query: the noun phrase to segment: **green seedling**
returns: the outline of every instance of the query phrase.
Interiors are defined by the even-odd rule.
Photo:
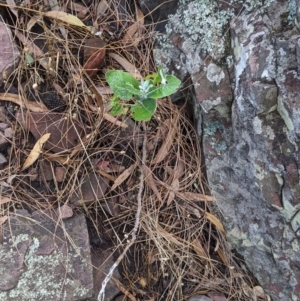
[[[155,112],[157,107],[157,100],[171,95],[179,88],[181,81],[173,75],[165,75],[160,67],[159,72],[148,75],[140,81],[139,81],[128,73],[120,70],[111,70],[105,73],[106,80],[114,94],[111,100],[111,114],[115,116],[126,114],[130,110],[131,117],[136,121],[149,121]],[[133,104],[128,102],[133,100]]]

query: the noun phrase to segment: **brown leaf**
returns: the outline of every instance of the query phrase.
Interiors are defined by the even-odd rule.
[[[83,128],[77,121],[72,119],[69,115],[61,114],[63,113],[48,112],[47,114],[41,113],[31,113],[27,112],[27,119],[22,115],[18,121],[22,124],[24,128],[29,129],[33,135],[37,140],[42,135],[50,132],[51,136],[45,145],[45,149],[50,150],[56,153],[68,151],[76,146],[79,142],[83,133]]]
[[[209,259],[206,253],[199,240],[197,239],[195,239],[192,243],[192,247],[200,259],[204,261],[206,263]]]
[[[94,76],[100,69],[103,65],[106,52],[105,46],[106,44],[104,41],[97,37],[93,37],[86,40],[84,48],[84,67],[83,67],[87,73],[90,77]]]
[[[216,201],[216,199],[214,197],[198,193],[188,192],[183,192],[179,194],[185,199],[192,201]]]
[[[208,212],[205,212],[205,215],[206,217],[211,223],[215,225],[215,227],[224,233],[225,233],[225,230],[220,220],[214,215]]]
[[[4,216],[0,217],[0,226],[3,225],[8,218],[7,216]]]
[[[10,202],[14,202],[13,201],[11,198],[3,196],[1,196],[0,199],[0,205]]]
[[[179,187],[179,181],[178,179],[174,179],[170,187],[169,188],[169,192],[167,202],[167,206],[169,206],[174,199],[177,191],[178,191]]]
[[[73,211],[71,207],[70,207],[66,204],[64,204],[64,205],[58,208],[57,207],[57,212],[61,219],[63,219],[68,218],[73,216]]]
[[[176,131],[177,127],[175,126],[177,122],[177,120],[172,120],[169,125],[168,128],[168,133],[162,145],[158,151],[155,157],[151,162],[151,165],[154,165],[159,163],[162,162],[169,153],[171,148],[173,144],[174,139],[176,134]]]
[[[50,138],[51,134],[50,133],[46,133],[48,134],[45,134],[41,137],[39,139],[34,146],[29,155],[25,161],[23,165],[21,170],[23,170],[27,168],[33,164],[39,157],[42,151],[43,146],[46,141]]]
[[[143,170],[145,178],[146,183],[147,183],[152,190],[155,195],[162,205],[163,201],[161,195],[158,189],[152,174],[151,170],[145,165],[143,166]]]
[[[13,102],[23,108],[28,109],[33,112],[48,112],[49,110],[43,104],[31,101],[28,100],[23,97],[19,97],[21,96],[18,94],[4,93],[0,93],[0,100]]]
[[[52,18],[57,20],[62,21],[71,25],[87,28],[88,28],[80,19],[75,16],[62,11],[58,11],[54,10],[55,11],[50,11],[44,12],[41,14],[47,17]]]
[[[226,256],[224,255],[223,251],[219,248],[218,247],[217,252],[224,265],[228,265]]]
[[[114,182],[113,187],[112,185],[111,191],[112,191],[118,187],[120,185],[132,174],[135,169],[137,165],[136,163],[134,164],[133,164],[128,168],[118,177],[116,179]]]
[[[139,37],[140,39],[142,36],[142,32],[144,28],[143,26],[144,24],[144,16],[142,12],[136,4],[135,7],[136,15],[136,19],[137,21],[128,28],[125,35],[122,40],[123,43],[131,43],[135,45],[137,45],[140,41]]]
[[[140,73],[138,69],[132,64],[127,60],[124,58],[120,56],[115,53],[109,53],[109,56],[115,60],[129,73],[134,77],[139,80],[140,80],[143,78]]]

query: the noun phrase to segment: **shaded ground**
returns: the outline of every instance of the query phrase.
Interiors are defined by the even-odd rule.
[[[15,217],[17,208],[25,209],[30,213],[37,211],[65,209],[69,213],[58,214],[57,227],[63,227],[64,220],[83,213],[86,217],[94,267],[94,294],[96,299],[104,276],[96,272],[108,269],[131,244],[114,275],[119,278],[112,294],[106,293],[106,300],[186,300],[195,295],[207,295],[213,300],[256,300],[254,285],[240,261],[235,258],[225,240],[223,227],[210,205],[215,200],[209,196],[202,172],[201,159],[197,135],[185,106],[173,105],[168,98],[159,100],[157,111],[149,123],[135,122],[128,116],[114,117],[109,113],[111,92],[105,81],[105,72],[110,69],[120,69],[125,70],[140,79],[157,69],[152,58],[152,25],[144,25],[144,15],[134,2],[101,1],[97,5],[88,1],[67,4],[53,1],[51,6],[32,1],[30,5],[9,8],[1,4],[2,25],[8,34],[9,47],[14,47],[11,62],[2,75],[1,112],[2,154],[1,187],[1,220],[2,228]],[[65,239],[74,244],[66,234]]]

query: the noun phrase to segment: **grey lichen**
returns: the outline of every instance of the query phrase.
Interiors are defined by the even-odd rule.
[[[84,297],[88,290],[79,283],[67,277],[64,279],[59,279],[57,276],[56,269],[63,264],[66,271],[68,273],[72,272],[72,267],[70,253],[66,256],[59,251],[54,250],[50,255],[37,255],[35,254],[40,245],[37,238],[33,237],[32,241],[26,253],[24,260],[25,265],[24,266],[25,270],[20,277],[16,286],[16,287],[8,291],[4,291],[0,292],[0,301],[4,301],[11,300],[20,301],[49,300],[47,301],[56,300],[68,300],[69,298],[63,296],[59,297],[61,293],[67,292],[66,287],[75,295]],[[16,237],[14,241],[22,241],[25,237]],[[76,254],[72,256],[77,256]]]
[[[201,59],[199,61],[199,53],[203,57],[210,55],[218,61],[231,54],[226,53],[228,36],[227,31],[230,20],[235,16],[234,5],[243,3],[243,12],[248,12],[254,9],[264,11],[274,0],[245,0],[241,1],[237,0],[231,0],[225,7],[223,1],[199,0],[180,0],[177,11],[174,15],[169,16],[169,22],[166,26],[166,34],[157,36],[157,42],[161,45],[164,54],[162,59],[158,56],[156,56],[157,63],[165,67],[173,62],[178,70],[183,74],[191,73],[189,66],[193,66],[192,72],[198,72]],[[174,46],[171,41],[170,35],[175,32],[183,40],[182,53],[174,56]],[[189,62],[195,59],[197,61],[193,63]]]

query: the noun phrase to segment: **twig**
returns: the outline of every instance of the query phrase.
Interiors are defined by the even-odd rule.
[[[131,240],[127,245],[121,254],[113,265],[110,269],[107,275],[104,280],[103,280],[101,289],[99,292],[97,300],[100,301],[104,301],[105,299],[105,289],[107,284],[110,280],[112,277],[113,273],[115,269],[124,258],[126,254],[130,247],[134,244],[139,226],[140,222],[140,216],[142,208],[142,196],[144,185],[144,171],[143,167],[145,164],[147,152],[146,149],[147,139],[146,128],[145,123],[143,126],[145,131],[144,134],[143,144],[142,151],[142,159],[141,172],[139,181],[140,181],[139,189],[137,197],[137,209],[135,223],[133,230],[131,234],[132,235]]]

